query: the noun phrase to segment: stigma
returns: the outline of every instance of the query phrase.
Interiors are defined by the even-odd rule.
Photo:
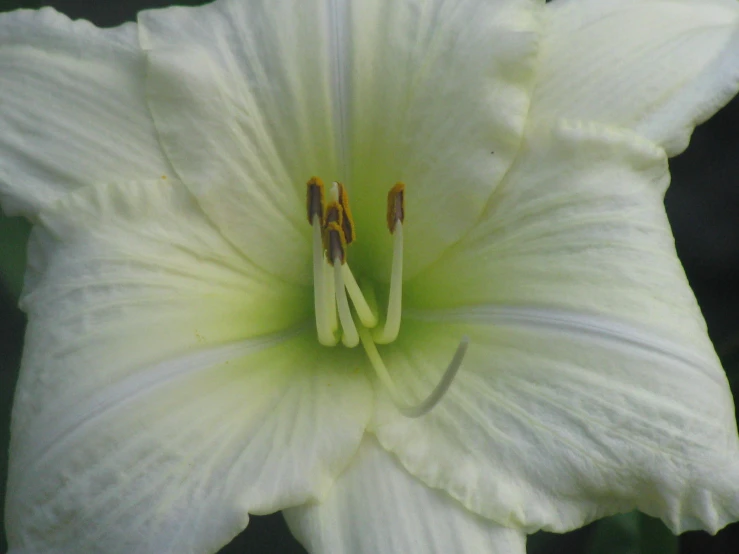
[[[396,406],[407,417],[418,417],[430,411],[446,393],[462,363],[468,346],[467,337],[463,338],[442,377],[432,392],[421,403],[409,403],[401,396],[380,355],[376,345],[390,343],[396,340],[400,331],[402,311],[403,259],[403,226],[405,218],[405,185],[399,181],[388,191],[386,216],[388,230],[393,237],[393,250],[388,300],[384,320],[381,324],[373,287],[367,283],[361,288],[350,268],[347,258],[348,248],[357,238],[347,191],[342,183],[334,182],[327,191],[321,178],[313,177],[307,183],[306,207],[308,221],[312,227],[314,302],[317,336],[321,345],[333,347],[340,342],[346,347],[353,348],[361,343],[374,370]]]

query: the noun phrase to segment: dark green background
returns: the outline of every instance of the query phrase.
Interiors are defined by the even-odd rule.
[[[708,323],[710,334],[727,370],[735,395],[739,392],[739,100],[736,100],[695,133],[691,146],[686,153],[672,160],[673,184],[666,198],[666,205],[675,236],[679,254]],[[660,522],[635,513],[605,519],[574,532],[562,535],[540,533],[529,539],[529,554],[728,554],[739,553],[739,524],[730,526],[714,537],[701,532],[692,532],[675,539]],[[25,317],[16,306],[22,280],[28,226],[21,219],[0,218],[0,498],[4,498],[10,406],[21,353]],[[175,3],[164,0],[107,1],[103,0],[0,0],[0,12],[22,7],[33,8],[50,5],[74,18],[86,18],[101,26],[110,26],[134,19],[137,11],[147,8],[167,6]],[[253,517],[248,529],[222,550],[223,554],[248,553],[293,554],[305,552],[290,535],[281,517],[282,516]],[[0,528],[0,551],[6,551],[5,535]],[[176,4],[202,4],[196,1],[181,1]],[[0,521],[4,509],[0,506]]]

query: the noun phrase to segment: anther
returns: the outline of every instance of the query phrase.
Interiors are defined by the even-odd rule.
[[[331,249],[329,228],[332,224],[336,224],[338,227],[339,234],[343,236],[343,209],[337,201],[331,201],[327,206],[325,211],[323,243],[324,248],[328,254],[328,259],[331,264],[334,257],[331,254]],[[344,245],[346,241],[344,237]]]
[[[316,177],[312,177],[307,183],[307,213],[308,221],[312,226],[314,218],[314,215],[318,215],[320,222],[323,222],[323,213],[325,202],[324,184],[320,178]]]
[[[346,242],[340,224],[334,221],[327,224],[325,231],[325,239],[329,262],[334,266],[338,261],[342,266],[346,261]]]
[[[397,223],[401,223],[404,221],[405,207],[404,195],[405,187],[404,183],[398,182],[392,187],[387,196],[387,226],[392,235],[395,231]]]
[[[324,188],[322,181],[316,177],[312,177],[307,184],[307,215],[313,229],[313,270],[314,292],[314,306],[318,339],[321,344],[328,346],[334,346],[338,342],[335,334],[336,326],[335,306],[333,296],[328,296],[329,292],[325,276],[327,267],[325,261],[323,243]]]
[[[341,226],[343,219],[343,208],[339,202],[335,202],[331,201],[333,202],[329,202],[326,208],[326,214],[324,224],[327,227],[331,223],[337,223]]]
[[[342,208],[343,218],[341,223],[344,234],[345,241],[347,245],[351,244],[356,238],[355,227],[349,203],[348,195],[345,188],[342,183],[335,183],[338,187],[338,201]]]

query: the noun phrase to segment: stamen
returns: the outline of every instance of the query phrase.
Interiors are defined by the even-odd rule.
[[[374,333],[374,341],[380,344],[385,344],[395,341],[398,335],[401,321],[402,303],[403,259],[403,225],[405,209],[404,196],[405,184],[398,183],[388,192],[387,203],[387,219],[388,227],[393,237],[393,255],[389,296],[385,324]]]
[[[323,210],[325,203],[324,184],[320,178],[316,177],[312,177],[307,183],[307,214],[309,224],[313,225],[314,221],[314,215],[318,215],[321,223],[323,222]]]
[[[332,249],[331,249],[329,228],[332,224],[336,224],[338,231],[341,236],[342,243],[346,246],[346,243],[343,232],[343,209],[337,201],[331,201],[326,208],[325,214],[324,226],[323,247],[329,254],[328,259],[331,264],[334,256],[331,255]],[[342,260],[344,256],[342,253]]]
[[[361,322],[365,327],[372,328],[376,326],[378,322],[377,312],[372,309],[365,298],[350,268],[348,262],[342,266],[344,282],[346,288],[348,292],[358,316]]]
[[[335,337],[340,336],[337,334],[339,326],[336,301],[335,285],[332,265],[324,257],[323,268],[323,273],[325,284],[330,327]]]
[[[397,182],[390,190],[387,197],[387,222],[388,228],[391,234],[394,233],[396,225],[399,221],[401,224],[404,220],[405,209],[404,194],[405,185],[401,182]]]
[[[378,322],[378,312],[373,288],[373,303],[370,307],[346,262],[346,248],[356,237],[347,191],[342,183],[334,182],[328,193],[328,205],[326,201],[323,182],[317,177],[312,177],[307,184],[307,214],[313,229],[313,249],[314,299],[317,329],[320,343],[332,346],[336,344],[338,327],[342,328],[342,343],[349,347],[355,347],[359,342],[359,338],[348,301],[347,292],[351,298],[360,321],[367,328],[373,328]],[[401,199],[395,202],[401,220],[404,208],[402,201],[403,185],[399,183],[390,192]],[[400,307],[396,308],[399,328]],[[333,266],[333,272],[328,266]]]
[[[330,223],[335,222],[341,225],[343,218],[343,209],[339,202],[333,201],[329,202],[326,208],[326,214],[324,224],[326,227]]]
[[[394,404],[403,415],[412,418],[419,417],[429,412],[443,397],[450,387],[461,365],[467,351],[469,340],[466,336],[462,338],[453,357],[439,382],[430,394],[421,402],[415,405],[410,404],[402,398],[379,353],[368,329],[360,326],[358,331],[360,339],[367,355],[378,377],[388,392]]]
[[[340,224],[334,221],[327,224],[324,233],[324,244],[328,255],[328,259],[331,265],[336,265],[336,261],[338,260],[340,265],[344,265],[346,258],[346,244]]]
[[[342,228],[347,246],[356,240],[356,236],[354,223],[349,203],[348,195],[345,188],[342,183],[337,182],[338,194],[338,201],[341,206],[343,214]]]
[[[327,346],[335,346],[338,341],[335,335],[336,325],[331,323],[335,316],[334,298],[327,296],[326,280],[324,276],[326,265],[324,255],[320,217],[318,213],[313,213],[313,271],[314,293],[314,307],[318,339],[321,344]],[[330,311],[334,312],[333,317]]]
[[[312,177],[307,183],[307,191],[306,204],[308,220],[312,226],[313,244],[313,270],[314,292],[314,307],[318,339],[321,344],[328,346],[335,346],[338,341],[335,333],[336,329],[336,312],[333,296],[326,295],[328,291],[325,276],[326,267],[323,243],[323,224],[325,200],[324,193],[324,185],[320,178]]]

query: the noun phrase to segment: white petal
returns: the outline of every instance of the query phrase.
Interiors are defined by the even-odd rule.
[[[686,148],[693,127],[707,119],[734,96],[739,88],[739,3],[732,0],[557,0],[546,5],[548,28],[543,42],[538,84],[533,97],[531,116],[533,120],[551,117],[589,119],[631,128],[662,145],[671,156]]]
[[[739,449],[730,392],[705,330],[704,323],[677,258],[661,199],[669,176],[663,151],[626,133],[589,126],[561,125],[551,133],[540,130],[528,138],[519,160],[494,195],[479,226],[430,271],[404,287],[409,306],[449,308],[438,312],[437,321],[449,321],[455,310],[480,326],[424,330],[411,324],[412,310],[405,313],[398,344],[384,352],[398,379],[416,383],[416,395],[427,394],[465,333],[471,337],[470,351],[447,399],[423,420],[405,422],[391,407],[378,413],[376,430],[382,444],[396,453],[411,472],[433,486],[442,487],[474,511],[499,522],[560,530],[571,529],[605,513],[637,507],[666,520],[674,530],[702,527],[713,531],[739,515]],[[490,306],[488,315],[479,315],[481,306]]]
[[[483,218],[467,237],[454,246],[431,270],[405,287],[408,304],[424,307],[451,307],[481,303],[553,307],[589,313],[612,315],[644,327],[658,329],[700,349],[710,349],[704,321],[675,252],[674,242],[664,208],[663,196],[670,179],[665,152],[630,132],[604,128],[598,125],[561,123],[552,129],[531,128],[517,162],[489,202]]]
[[[464,234],[479,216],[487,199],[510,167],[520,146],[537,66],[542,4],[539,0],[456,1],[436,0],[427,2],[386,0],[349,3],[352,58],[347,72],[349,144],[353,159],[346,175],[357,225],[356,257],[362,260],[364,275],[384,282],[390,275],[392,240],[386,226],[386,193],[397,180],[406,183],[406,208],[404,271],[407,278],[437,258],[444,249]]]
[[[314,174],[329,182],[342,179],[349,189],[358,226],[358,243],[370,269],[387,279],[390,254],[389,237],[384,225],[386,193],[396,181],[405,180],[416,226],[408,231],[407,273],[413,273],[469,228],[495,185],[513,161],[524,126],[537,51],[540,1],[510,0],[499,2],[419,3],[407,1],[362,2],[289,0],[269,2],[221,0],[200,8],[175,8],[141,13],[141,46],[149,51],[150,67],[148,86],[150,105],[166,150],[178,173],[222,231],[252,259],[290,280],[309,282],[309,236],[305,219],[305,182]]]
[[[441,491],[430,489],[407,473],[392,455],[383,450],[374,437],[367,434],[351,466],[342,474],[324,501],[286,510],[284,514],[292,532],[310,552],[337,554],[405,554],[412,553],[435,554],[525,554],[525,536],[521,531],[501,527],[470,512]]]
[[[42,213],[32,237],[29,278],[22,304],[30,314],[24,356],[14,404],[6,518],[11,551],[145,553],[216,551],[246,526],[249,513],[266,513],[322,496],[359,446],[371,405],[371,392],[362,374],[346,369],[357,365],[356,354],[336,352],[330,359],[303,322],[311,306],[310,291],[292,287],[262,272],[243,258],[210,224],[183,186],[171,180],[81,188]]]
[[[405,467],[429,486],[442,488],[472,511],[506,526],[523,526],[529,533],[540,528],[564,532],[605,515],[637,509],[661,518],[676,532],[699,528],[713,532],[739,517],[739,450],[733,402],[723,370],[712,352],[700,352],[643,329],[607,318],[553,310],[480,306],[473,308],[416,314],[428,322],[405,320],[406,334],[401,346],[387,348],[383,353],[397,380],[405,384],[407,396],[424,397],[438,379],[460,336],[469,336],[470,346],[459,374],[444,400],[426,416],[413,420],[400,415],[385,397],[377,412],[375,427],[380,443],[398,456]]]
[[[0,199],[7,214],[33,215],[73,188],[118,179],[151,179],[172,173],[156,138],[155,130],[144,99],[145,59],[138,46],[136,25],[128,24],[112,29],[99,29],[85,21],[72,21],[48,7],[38,11],[18,11],[0,15],[0,180]]]

